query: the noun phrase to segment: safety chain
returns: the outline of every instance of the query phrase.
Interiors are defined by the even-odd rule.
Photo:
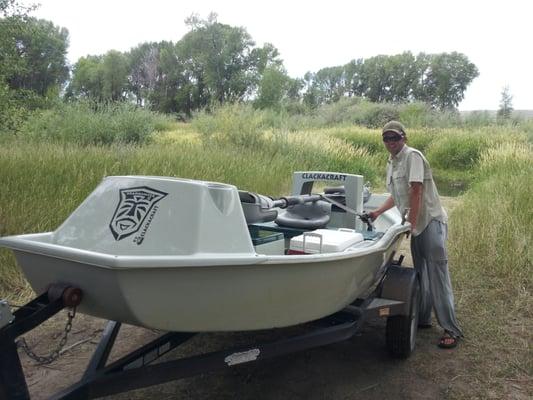
[[[63,335],[58,344],[55,350],[53,350],[50,354],[42,356],[37,354],[31,350],[25,339],[26,338],[21,338],[16,342],[17,346],[23,350],[27,355],[29,357],[35,361],[40,365],[49,364],[53,362],[58,359],[61,354],[61,351],[64,347],[68,339],[68,336],[72,328],[72,321],[76,314],[76,307],[75,307],[68,311],[67,320]]]

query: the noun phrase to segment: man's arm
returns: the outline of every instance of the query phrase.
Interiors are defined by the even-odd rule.
[[[421,206],[422,195],[423,185],[421,182],[411,182],[409,192],[409,199],[410,209],[409,214],[407,218],[408,221],[411,225],[411,231],[415,230],[417,220]]]

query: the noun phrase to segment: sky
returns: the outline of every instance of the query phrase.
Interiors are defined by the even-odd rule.
[[[354,59],[398,54],[404,51],[434,53],[457,51],[466,55],[477,67],[480,74],[467,89],[464,100],[459,105],[460,110],[498,109],[503,88],[508,85],[514,109],[533,109],[533,54],[531,50],[533,2],[529,0],[482,1],[454,0],[334,0],[320,1],[192,0],[188,1],[170,0],[23,0],[22,3],[41,3],[40,7],[31,15],[53,21],[57,25],[68,29],[70,41],[68,59],[73,65],[81,56],[103,54],[112,49],[125,52],[143,42],[166,40],[176,42],[189,30],[183,21],[194,12],[204,19],[212,12],[218,14],[218,22],[245,28],[259,47],[268,42],[273,44],[279,51],[289,75],[294,78],[301,77],[308,71],[315,72],[322,68],[345,64]]]

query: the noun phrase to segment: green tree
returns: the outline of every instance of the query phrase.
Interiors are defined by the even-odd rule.
[[[56,27],[52,22],[28,17],[22,20],[18,17],[7,17],[0,20],[0,63],[1,67],[0,74],[12,90],[19,91],[28,91],[40,96],[46,96],[51,89],[57,94],[61,85],[68,79],[68,70],[66,58],[68,43],[68,32],[65,28]]]
[[[115,101],[120,101],[125,99],[128,87],[128,72],[129,72],[127,59],[124,54],[115,50],[110,50],[103,58],[101,68],[102,68],[103,84],[103,97],[108,100]]]
[[[305,87],[304,103],[312,107],[329,102],[334,102],[345,96],[355,96],[364,98],[374,102],[402,102],[423,101],[435,108],[446,109],[455,108],[463,98],[467,87],[478,74],[477,68],[464,55],[457,53],[446,53],[431,55],[421,53],[415,57],[411,52],[405,52],[394,56],[380,55],[366,59],[353,60],[344,66],[323,68],[316,73],[309,73],[304,77]]]
[[[232,102],[243,99],[251,83],[251,77],[249,73],[250,53],[254,42],[244,28],[238,28],[216,22],[216,14],[211,14],[207,20],[201,20],[195,16],[189,18],[186,22],[192,29],[178,42],[179,56],[184,62],[190,76],[199,85],[200,105],[205,105],[212,101],[222,103],[226,101]]]
[[[344,67],[346,79],[346,88],[347,96],[350,97],[356,96],[357,97],[362,97],[364,89],[364,83],[361,78],[361,71],[364,60],[362,59],[351,60],[348,64],[347,63]]]
[[[313,82],[312,84],[315,96],[319,104],[336,102],[342,97],[344,96],[347,91],[347,85],[344,67],[339,66],[335,67],[329,67],[320,69],[313,77]]]
[[[427,66],[421,78],[421,88],[419,91],[420,100],[424,101],[436,108],[443,109],[455,109],[464,97],[464,93],[469,85],[479,74],[477,67],[472,63],[468,59],[464,54],[454,52],[425,56],[428,62]]]
[[[27,18],[23,22],[17,17],[8,17],[0,21],[0,32],[1,40],[0,63],[3,67],[2,74],[11,89],[30,91],[40,96],[45,97],[51,89],[57,94],[61,86],[68,78],[68,68],[66,58],[66,54],[68,46],[68,31],[64,28],[57,27],[50,21]]]
[[[39,6],[34,4],[27,5],[21,4],[16,0],[0,0],[0,15],[5,17],[16,16],[22,18],[26,18],[30,12],[36,9]]]
[[[129,75],[128,77],[130,90],[132,94],[136,99],[137,105],[141,106],[145,104],[149,93],[154,90],[157,82],[160,53],[160,44],[152,42],[150,43],[143,43],[132,49],[128,52],[129,70]]]
[[[269,67],[280,67],[283,63],[278,59],[279,53],[275,47],[267,43],[261,48],[254,48],[255,43],[244,28],[234,27],[217,22],[216,14],[210,14],[207,20],[203,20],[193,15],[185,21],[191,30],[177,43],[178,53],[178,59],[183,63],[185,76],[194,89],[189,91],[192,95],[192,105],[194,110],[209,105],[214,102],[218,103],[242,101],[256,92],[263,72]]]
[[[102,65],[103,63],[103,56],[88,56],[80,58],[73,67],[72,74],[72,78],[67,89],[66,97],[78,99],[89,99],[99,101],[103,101],[105,97],[104,94],[104,77]]]
[[[35,108],[48,106],[59,99],[60,90],[68,75],[68,69],[66,61],[66,52],[68,44],[68,33],[65,29],[54,26],[50,21],[40,20],[31,18],[28,14],[35,6],[21,6],[16,0],[0,0],[0,32],[0,131],[15,131],[30,110]]]
[[[307,71],[303,78],[303,86],[304,90],[303,101],[304,105],[311,109],[314,109],[320,105],[320,94],[317,87],[313,84],[315,75],[314,73]]]
[[[184,64],[178,56],[178,50],[175,44],[171,42],[162,42],[158,45],[159,49],[158,67],[156,71],[156,79],[155,84],[148,97],[149,103],[152,109],[162,112],[173,113],[183,113],[189,117],[193,109],[196,96],[195,89],[186,73]]]
[[[102,56],[89,56],[80,58],[73,68],[72,78],[67,90],[67,96],[77,99],[90,99],[98,102],[107,101],[120,101],[125,99],[129,91],[128,76],[129,70],[129,66],[127,58],[124,54],[115,50],[112,50]]]
[[[284,98],[287,97],[289,86],[291,84],[291,80],[287,75],[285,71],[276,67],[266,67],[263,72],[259,85],[257,98],[254,102],[254,106],[262,109],[266,108],[279,109]]]
[[[501,98],[497,115],[498,120],[508,120],[512,117],[513,108],[512,103],[513,97],[510,93],[509,86],[505,86],[501,93]]]

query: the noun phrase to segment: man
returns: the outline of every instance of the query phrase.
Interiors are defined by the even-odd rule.
[[[449,275],[445,242],[447,238],[447,215],[441,205],[430,167],[428,162],[421,152],[406,145],[407,138],[403,125],[396,121],[390,121],[383,127],[382,136],[384,144],[390,154],[387,167],[386,182],[388,191],[391,195],[380,208],[370,213],[370,217],[374,220],[387,210],[395,206],[397,207],[411,225],[411,251],[415,268],[419,274],[421,289],[419,328],[431,328],[431,312],[433,307],[439,325],[444,329],[444,334],[437,345],[443,348],[454,348],[463,335],[455,316],[453,294]]]

